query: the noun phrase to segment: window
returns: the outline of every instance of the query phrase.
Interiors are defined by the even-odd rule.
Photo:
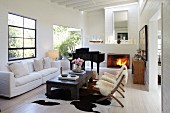
[[[53,25],[53,41],[54,49],[55,49],[59,50],[59,54],[62,56],[67,56],[71,53],[76,49],[81,47],[81,41],[82,43],[81,36],[81,29],[79,29],[68,27],[63,26]]]
[[[22,16],[10,13],[8,15],[8,59],[9,61],[16,60],[32,58],[35,58],[36,56],[36,20],[34,19],[29,18]]]

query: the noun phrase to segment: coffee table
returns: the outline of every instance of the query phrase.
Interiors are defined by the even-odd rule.
[[[52,79],[47,81],[46,84],[46,92],[47,96],[50,95],[51,95],[51,90],[52,88],[56,88],[67,89],[71,91],[71,99],[76,99],[76,101],[79,97],[79,87],[80,89],[83,85],[87,85],[89,80],[91,82],[93,81],[92,76],[92,71],[86,71],[86,73],[85,74],[81,74],[77,75],[80,77],[76,80],[62,80],[57,77],[56,77]]]

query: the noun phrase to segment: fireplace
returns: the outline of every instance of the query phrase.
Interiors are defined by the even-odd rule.
[[[123,65],[126,65],[129,70],[130,62],[130,55],[128,54],[108,54],[107,57],[107,67],[110,68],[119,68]]]

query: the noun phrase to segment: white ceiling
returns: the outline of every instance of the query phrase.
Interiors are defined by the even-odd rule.
[[[138,2],[138,0],[49,0],[53,3],[57,3],[59,5],[66,6],[64,7],[72,8],[76,10],[83,11],[91,11],[95,10],[102,9],[105,7],[109,7],[118,5],[122,5],[131,3]]]

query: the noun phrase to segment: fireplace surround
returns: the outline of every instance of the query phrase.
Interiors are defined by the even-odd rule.
[[[130,64],[130,55],[128,54],[118,54],[110,53],[108,54],[107,55],[107,67],[110,68],[119,68],[123,65],[125,64],[129,70]]]

